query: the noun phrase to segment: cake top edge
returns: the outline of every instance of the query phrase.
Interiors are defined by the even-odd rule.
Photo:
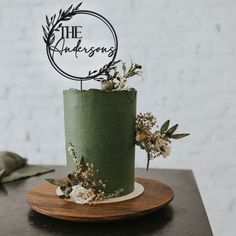
[[[130,88],[126,90],[115,91],[103,90],[92,88],[93,89],[84,90],[80,90],[75,88],[71,88],[69,89],[63,90],[63,93],[72,93],[70,92],[79,93],[124,93],[137,92],[137,90],[133,88]]]

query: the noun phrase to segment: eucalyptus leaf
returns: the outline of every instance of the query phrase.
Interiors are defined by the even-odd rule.
[[[81,7],[82,2],[78,4],[75,8],[75,10],[79,10],[80,5]]]
[[[172,135],[176,130],[178,126],[178,124],[177,124],[173,126],[167,131],[166,135],[168,136],[168,137]]]
[[[169,126],[170,120],[168,120],[165,122],[164,123],[161,127],[160,132],[163,133],[169,128]]]
[[[179,134],[175,134],[171,135],[171,138],[176,139],[180,139],[185,137],[191,134],[187,133],[181,133]]]
[[[46,16],[46,21],[47,25],[51,25],[50,24],[47,14]]]
[[[47,41],[45,37],[43,37],[44,42],[47,44]]]
[[[42,26],[45,37],[46,39],[48,36],[48,34],[44,26]]]
[[[64,21],[68,21],[73,17],[69,16],[68,17],[64,17],[63,20]]]
[[[52,45],[55,40],[55,35],[53,35],[50,40],[49,44]]]
[[[116,60],[118,61],[114,61],[112,65],[118,64],[118,63],[122,61],[120,60]]]
[[[54,185],[59,186],[66,186],[67,183],[66,180],[60,179],[45,179],[45,180]]]
[[[74,6],[72,5],[66,10],[65,14],[68,14],[72,8]]]

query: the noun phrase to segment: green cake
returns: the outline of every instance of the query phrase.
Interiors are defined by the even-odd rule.
[[[106,193],[111,194],[116,191],[122,189],[120,196],[133,192],[134,186],[134,169],[135,147],[135,128],[136,106],[136,90],[110,91],[105,91],[96,89],[84,90],[70,89],[64,91],[64,107],[65,129],[65,133],[67,156],[67,167],[70,172],[75,171],[77,165],[73,161],[68,150],[70,144],[72,143],[76,152],[79,157],[84,156],[86,162],[92,163],[99,171],[95,173],[95,179],[100,179],[105,180],[107,184]]]
[[[80,89],[72,88],[64,91],[64,113],[66,154],[68,174],[65,178],[46,180],[58,187],[56,193],[60,198],[80,204],[90,204],[118,202],[131,199],[142,194],[144,190],[143,186],[135,181],[134,177],[135,171],[135,144],[147,153],[147,164],[146,168],[148,171],[150,160],[160,156],[169,157],[171,139],[180,139],[190,134],[184,133],[175,134],[178,124],[171,127],[169,119],[158,129],[156,118],[149,112],[141,113],[136,116],[136,107],[137,91],[129,86],[128,81],[138,76],[142,77],[142,66],[133,62],[127,63],[116,59],[118,47],[118,41],[116,33],[109,21],[99,14],[86,10],[80,10],[81,2],[76,6],[71,5],[67,10],[62,10],[50,17],[46,16],[46,24],[43,28],[43,38],[46,45],[46,53],[51,64],[57,72],[66,78],[79,82]],[[86,22],[80,19],[81,15],[88,17],[95,17],[107,26],[112,36],[112,44],[105,45],[100,37],[98,43],[95,31],[97,27],[90,22],[83,27]],[[100,89],[83,90],[83,81],[93,80],[100,83]],[[105,42],[107,42],[107,34],[99,33],[104,36]]]
[[[131,63],[130,68],[125,68],[123,62],[123,75],[119,73],[117,67],[113,67],[114,73],[111,70],[105,79],[101,79],[101,89],[94,89],[84,90],[72,89],[64,90],[64,113],[67,168],[69,173],[65,179],[48,179],[49,182],[61,187],[57,191],[57,195],[61,198],[81,204],[92,204],[116,202],[127,200],[138,196],[144,192],[143,186],[135,182],[135,144],[147,152],[147,171],[148,169],[150,160],[160,156],[167,157],[170,153],[170,147],[171,139],[179,139],[190,135],[186,133],[175,134],[178,124],[169,127],[171,121],[167,120],[158,128],[156,121],[156,117],[150,112],[136,114],[136,107],[137,91],[133,88],[126,86],[127,79],[136,75],[140,75],[141,66],[137,64]]]

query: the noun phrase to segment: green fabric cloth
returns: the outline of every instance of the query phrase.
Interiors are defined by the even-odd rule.
[[[17,180],[28,177],[42,174],[54,171],[54,169],[47,168],[43,166],[37,165],[31,165],[27,164],[27,159],[22,157],[15,153],[11,152],[0,152],[0,183],[5,183]]]

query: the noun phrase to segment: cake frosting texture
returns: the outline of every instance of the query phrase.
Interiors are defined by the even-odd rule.
[[[85,90],[70,89],[64,91],[64,108],[65,130],[67,157],[67,165],[69,171],[73,171],[76,166],[71,157],[68,151],[68,147],[71,142],[74,145],[78,158],[84,157],[86,161],[92,163],[99,171],[95,173],[97,179],[107,180],[106,185],[107,185],[106,192],[112,193],[118,190],[123,189],[122,195],[132,192],[134,187],[134,167],[135,145],[134,137],[135,135],[136,97],[136,90],[128,90],[109,92],[111,91],[103,91],[95,89]]]

